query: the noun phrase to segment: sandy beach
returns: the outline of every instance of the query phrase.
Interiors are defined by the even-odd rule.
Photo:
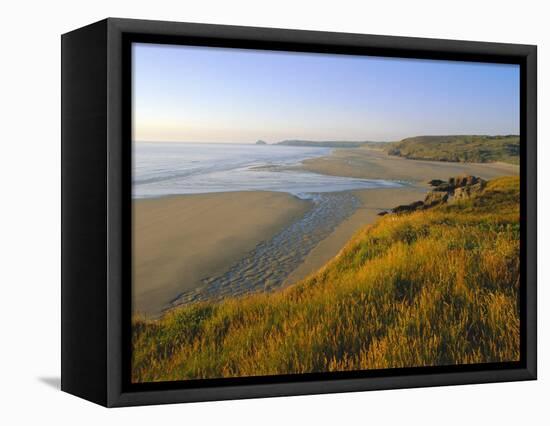
[[[367,148],[356,148],[354,149],[335,149],[330,156],[306,160],[298,167],[313,172],[337,176],[343,176],[359,178],[397,180],[411,182],[408,187],[397,189],[379,189],[352,191],[361,200],[361,207],[348,219],[335,229],[333,233],[312,250],[303,263],[288,276],[286,283],[290,284],[304,278],[320,268],[336,255],[350,238],[360,227],[375,221],[379,212],[400,205],[422,199],[428,188],[427,182],[432,179],[445,179],[452,176],[465,175],[473,175],[488,179],[506,175],[519,175],[519,166],[503,163],[459,163],[411,160],[388,155],[382,150]]]
[[[306,160],[299,167],[305,170],[322,174],[370,179],[400,180],[425,184],[432,179],[445,179],[452,176],[465,175],[473,175],[487,179],[505,175],[519,175],[519,166],[505,163],[460,163],[414,160],[410,160],[400,157],[387,155],[383,150],[364,148],[355,149],[335,149],[330,156]]]
[[[340,251],[355,232],[363,226],[375,221],[380,211],[422,199],[428,189],[427,180],[466,174],[471,174],[488,179],[504,175],[518,175],[518,166],[500,163],[483,164],[419,161],[387,156],[383,151],[360,148],[356,149],[337,149],[329,156],[306,160],[299,168],[318,173],[337,176],[406,181],[407,185],[400,188],[377,188],[324,194],[315,202],[299,199],[289,194],[276,192],[252,191],[173,196],[134,201],[134,277],[133,312],[155,317],[168,307],[200,300],[245,294],[252,291],[272,290],[292,284],[321,268]]]
[[[415,185],[403,188],[393,189],[370,189],[351,192],[360,200],[360,206],[353,215],[339,225],[327,238],[322,241],[310,252],[301,265],[290,274],[285,282],[286,286],[308,276],[322,267],[335,256],[337,255],[347,242],[355,233],[359,229],[367,224],[372,223],[378,218],[378,213],[384,210],[390,209],[398,205],[410,203],[423,198],[426,191],[423,187]]]
[[[308,210],[310,203],[287,194],[267,192],[229,192],[223,193],[178,196],[134,201],[133,312],[155,317],[180,292],[200,286],[202,279],[222,272],[254,248],[260,242],[269,238],[281,229],[302,216]]]

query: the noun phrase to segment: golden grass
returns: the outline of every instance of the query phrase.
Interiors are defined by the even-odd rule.
[[[490,181],[484,193],[472,199],[411,214],[386,216],[359,231],[338,256],[316,274],[278,293],[256,295],[214,303],[201,303],[176,309],[155,322],[135,317],[133,324],[133,355],[132,380],[138,382],[352,370],[512,361],[519,359],[519,178],[507,177]]]

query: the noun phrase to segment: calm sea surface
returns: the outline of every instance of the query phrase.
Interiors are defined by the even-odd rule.
[[[277,145],[209,144],[173,143],[134,143],[133,198],[150,198],[170,195],[262,190],[267,191],[286,192],[302,198],[312,198],[314,194],[380,187],[400,187],[399,183],[390,181],[361,179],[331,176],[296,170],[289,170],[288,166],[295,165],[306,159],[330,155],[331,149],[314,147],[293,147]]]

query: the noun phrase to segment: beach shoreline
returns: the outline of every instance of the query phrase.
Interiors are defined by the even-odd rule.
[[[180,292],[200,287],[204,278],[223,272],[264,240],[304,215],[311,206],[311,202],[299,199],[289,194],[271,192],[255,191],[251,192],[233,192],[171,196],[133,201],[133,272],[132,305],[134,314],[156,317]]]
[[[181,295],[205,290],[205,279],[234,273],[232,268],[268,241],[298,222],[312,210],[313,201],[300,199],[288,193],[264,191],[243,191],[169,196],[159,198],[134,200],[133,313],[155,318],[172,305]],[[351,194],[357,203],[350,215],[346,216],[310,247],[297,266],[288,272],[282,285],[271,289],[289,286],[321,268],[337,255],[353,235],[361,228],[376,221],[378,213],[396,206],[423,199],[430,179],[446,179],[451,176],[470,174],[489,179],[499,176],[519,174],[519,167],[502,163],[455,163],[411,160],[390,156],[377,149],[355,148],[351,149],[336,149],[328,156],[309,159],[294,167],[310,172],[338,176],[408,182],[399,188],[376,188],[345,191],[341,193]],[[278,257],[274,256],[268,269],[281,268]]]
[[[403,181],[420,185],[427,186],[427,182],[433,179],[445,179],[452,176],[467,175],[474,175],[488,180],[497,177],[507,175],[519,175],[519,166],[502,162],[486,163],[468,163],[419,160],[414,160],[388,155],[384,150],[362,147],[364,148],[338,148],[333,150],[329,156],[320,157],[304,160],[300,165],[294,166],[298,169],[327,175],[369,179],[378,179],[394,181]]]
[[[298,268],[288,275],[284,286],[291,285],[315,272],[324,266],[340,252],[354,234],[363,227],[376,221],[380,212],[388,210],[398,205],[407,204],[424,198],[427,189],[419,185],[410,184],[399,188],[378,188],[349,191],[359,200],[360,205],[352,215],[337,226],[330,235],[313,248]]]

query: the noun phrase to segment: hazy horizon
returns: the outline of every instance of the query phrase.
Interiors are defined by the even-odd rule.
[[[430,135],[496,135],[519,134],[519,66],[515,65],[371,57],[359,56],[148,44],[136,43],[133,47],[133,140],[143,142],[216,143],[253,144],[260,139],[270,144],[286,140],[396,142],[407,137]]]
[[[273,141],[274,142],[268,142],[262,139],[251,141],[238,142],[232,141],[196,141],[174,140],[134,140],[135,143],[170,143],[193,144],[224,144],[247,145],[255,145],[260,140],[266,142],[266,145],[276,145],[280,142],[291,140],[305,140],[305,139],[289,138],[289,139]],[[334,140],[308,139],[307,140],[312,142],[332,142],[336,143],[341,142],[355,142],[359,143],[361,142],[376,143],[399,142],[403,139],[410,138],[408,137],[397,140],[379,141],[370,140],[366,139],[362,140],[347,140],[342,139]],[[414,135],[409,137],[438,136],[488,136],[492,137],[499,136],[519,136],[519,133],[515,134],[486,134],[480,135],[462,133],[464,134],[456,134],[450,135],[446,134],[436,135],[432,134],[428,135]]]

